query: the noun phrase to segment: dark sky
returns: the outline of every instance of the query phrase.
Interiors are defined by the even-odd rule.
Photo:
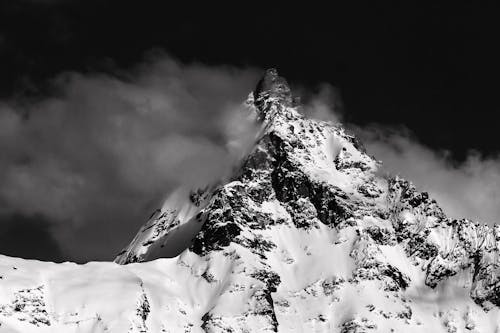
[[[184,7],[167,5],[162,1],[109,1],[47,0],[15,1],[1,0],[0,5],[0,93],[5,96],[13,93],[32,92],[44,87],[39,82],[64,70],[110,70],[114,67],[129,66],[139,61],[145,52],[153,48],[161,48],[183,61],[199,61],[209,64],[252,65],[262,67],[276,66],[291,82],[312,85],[325,81],[333,84],[340,89],[348,119],[356,123],[377,122],[387,124],[404,124],[416,133],[417,137],[432,147],[451,150],[457,158],[462,158],[467,150],[476,149],[484,153],[497,153],[500,149],[500,141],[491,137],[497,128],[500,55],[498,44],[500,27],[494,2],[434,2],[430,5],[409,1],[373,2],[369,5],[348,1],[349,5],[334,5],[325,8],[314,4],[262,5],[250,2],[244,6],[237,4],[227,6],[188,4]]]
[[[275,67],[294,85],[313,88],[326,81],[339,89],[343,102],[344,117],[349,122],[364,125],[375,122],[385,126],[404,125],[425,145],[435,150],[448,150],[452,159],[462,161],[472,149],[486,156],[496,156],[500,151],[500,142],[497,138],[499,103],[498,99],[500,66],[498,10],[493,2],[434,2],[429,5],[411,1],[392,1],[364,3],[349,1],[323,7],[310,3],[274,5],[254,2],[238,3],[229,6],[203,5],[187,2],[185,6],[172,6],[170,1],[48,0],[0,0],[0,95],[1,99],[18,98],[37,98],[47,93],[47,81],[65,71],[118,73],[141,62],[147,52],[157,48],[184,62],[199,62],[209,65],[232,65],[262,68]],[[16,217],[10,216],[4,221],[4,235],[15,234],[16,230],[30,230],[36,234],[46,235],[44,218],[36,228],[28,228],[36,217],[17,217],[20,226],[12,226]],[[45,243],[55,247],[48,235]],[[55,249],[53,259],[62,255]],[[42,252],[43,259],[51,256]]]

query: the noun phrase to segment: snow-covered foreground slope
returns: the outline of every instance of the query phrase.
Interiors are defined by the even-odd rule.
[[[371,332],[496,332],[500,330],[500,287],[499,271],[500,227],[490,228],[465,220],[452,220],[446,217],[436,202],[401,178],[379,177],[379,163],[365,153],[361,144],[338,125],[306,119],[299,114],[284,80],[270,69],[247,102],[263,126],[254,149],[244,160],[231,179],[221,181],[219,185],[193,192],[179,190],[155,213],[130,244],[117,258],[117,263],[55,264],[0,257],[0,331],[11,332]],[[175,257],[144,262],[162,256]]]

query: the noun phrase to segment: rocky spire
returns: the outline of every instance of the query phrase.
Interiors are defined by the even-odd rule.
[[[277,69],[272,68],[267,70],[256,86],[254,93],[254,98],[256,106],[264,117],[269,110],[271,105],[275,103],[278,103],[286,107],[292,106],[293,102],[291,90],[285,78],[279,76]]]

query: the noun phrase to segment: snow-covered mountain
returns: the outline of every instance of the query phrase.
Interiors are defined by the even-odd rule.
[[[380,162],[368,155],[359,141],[337,124],[307,119],[302,116],[286,82],[275,70],[269,70],[245,103],[261,127],[254,149],[241,161],[231,178],[198,190],[178,189],[152,217],[118,256],[115,263],[57,264],[0,256],[0,332],[424,332],[500,332],[500,270],[499,266],[500,226],[492,228],[469,221],[449,219],[434,200],[401,177],[380,177]]]

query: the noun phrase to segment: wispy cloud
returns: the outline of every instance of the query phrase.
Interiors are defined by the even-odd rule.
[[[227,145],[250,138],[251,127],[247,126],[240,105],[258,78],[259,71],[226,67],[211,67],[200,64],[182,64],[164,54],[156,54],[134,69],[122,72],[117,75],[66,73],[59,76],[53,81],[53,95],[35,103],[20,100],[4,101],[0,104],[0,182],[0,215],[22,214],[28,216],[38,214],[52,221],[54,234],[66,254],[79,260],[92,258],[109,259],[126,243],[165,194],[182,183],[196,186],[215,180],[230,169],[237,150]]]
[[[500,222],[500,157],[483,158],[479,152],[471,151],[465,161],[461,163],[451,160],[448,153],[441,151],[435,151],[419,142],[404,130],[391,130],[380,126],[363,130],[364,141],[369,152],[384,162],[386,170],[393,174],[399,174],[414,182],[419,189],[430,193],[450,216],[456,218],[469,218],[483,223],[494,224]]]
[[[428,192],[434,197],[449,216],[456,218],[468,218],[482,223],[493,224],[500,222],[500,156],[494,157],[483,157],[480,152],[471,150],[464,162],[457,162],[452,159],[449,152],[435,150],[422,144],[406,126],[392,127],[377,124],[361,127],[354,124],[344,124],[359,136],[369,153],[383,162],[383,172],[395,175],[400,175],[413,182],[419,190]],[[311,95],[305,107],[305,112],[312,117],[323,120],[342,121],[344,117],[341,105],[340,96],[334,88],[324,85],[318,94]]]

